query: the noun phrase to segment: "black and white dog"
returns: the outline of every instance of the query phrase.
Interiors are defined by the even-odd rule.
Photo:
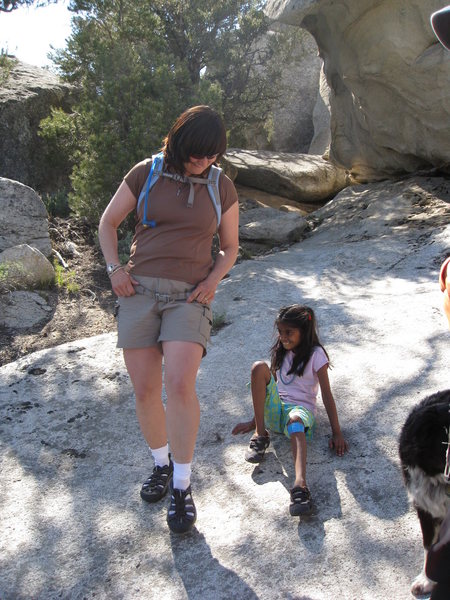
[[[442,522],[450,509],[450,482],[448,478],[448,454],[450,419],[450,390],[445,390],[427,397],[418,404],[410,413],[402,429],[399,442],[399,451],[405,485],[419,519],[422,532],[424,551],[424,566],[421,574],[412,582],[411,593],[416,596],[429,594],[434,589],[434,583],[426,576],[425,569],[429,548],[436,542]],[[450,565],[447,565],[446,571],[450,571]]]

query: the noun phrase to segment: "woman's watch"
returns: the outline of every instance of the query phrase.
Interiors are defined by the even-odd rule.
[[[108,263],[106,267],[106,269],[108,276],[110,276],[122,265],[115,263]]]

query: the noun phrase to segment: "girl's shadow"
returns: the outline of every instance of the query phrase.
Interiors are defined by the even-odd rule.
[[[310,553],[318,554],[322,551],[325,534],[325,522],[331,519],[336,519],[342,516],[341,504],[334,472],[335,467],[332,461],[323,460],[322,456],[331,452],[328,448],[322,449],[323,442],[312,441],[309,447],[308,462],[308,483],[313,499],[313,509],[309,515],[300,517],[290,517],[298,521],[298,533],[300,542]],[[280,482],[287,491],[286,498],[286,504],[279,508],[289,514],[289,493],[294,480],[294,468],[289,440],[282,435],[271,434],[271,445],[262,462],[256,465],[252,474],[252,479],[256,484],[261,485],[276,481]]]

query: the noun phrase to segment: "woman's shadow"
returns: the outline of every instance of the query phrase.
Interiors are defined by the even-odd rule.
[[[182,580],[187,596],[191,600],[219,599],[227,600],[231,597],[235,600],[259,600],[259,596],[232,570],[225,567],[213,556],[203,534],[194,527],[190,533],[182,536],[171,533],[170,538],[175,568]]]

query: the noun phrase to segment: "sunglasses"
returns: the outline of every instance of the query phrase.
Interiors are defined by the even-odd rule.
[[[201,160],[205,158],[209,160],[214,160],[217,158],[218,154],[217,152],[216,154],[210,155],[195,155],[197,154],[190,155],[190,158],[192,158],[196,160]]]

